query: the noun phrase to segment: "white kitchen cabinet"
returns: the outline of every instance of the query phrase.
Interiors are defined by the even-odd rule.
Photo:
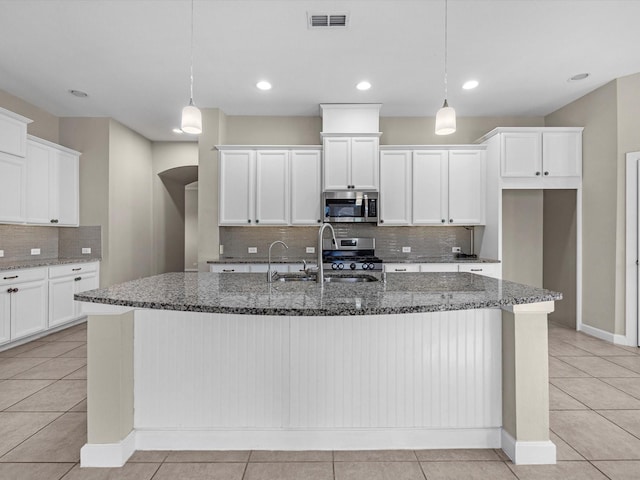
[[[26,186],[26,222],[36,224],[49,224],[54,217],[51,211],[50,197],[53,195],[51,177],[52,177],[53,163],[51,160],[51,149],[44,145],[30,140],[27,144],[26,165],[26,175],[28,179]]]
[[[52,216],[55,225],[68,226],[79,226],[79,154],[71,153],[58,150],[53,150],[53,157],[52,184],[52,195],[50,201],[53,209]]]
[[[359,190],[378,191],[379,140],[377,136],[362,137],[334,136],[325,136],[323,140],[324,191],[337,190]]]
[[[256,151],[256,191],[255,214],[255,223],[265,225],[285,225],[289,223],[290,192],[289,183],[289,153],[285,150]]]
[[[452,263],[424,263],[420,265],[420,272],[458,272],[458,264]]]
[[[321,211],[321,150],[292,150],[290,158],[291,185],[291,225],[316,225],[321,223],[322,214]]]
[[[73,299],[74,295],[81,292],[94,289],[99,288],[99,265],[96,261],[86,263],[62,265],[49,268],[49,297],[48,324],[49,328],[61,325],[82,317],[81,305]]]
[[[412,183],[408,184],[412,192],[413,214],[412,221],[413,225],[439,225],[447,223],[448,217],[448,152],[444,150],[419,150],[413,152],[413,172]]]
[[[23,158],[26,154],[27,126],[31,120],[8,110],[0,108],[0,152]]]
[[[411,273],[420,272],[420,265],[412,263],[384,263],[383,266],[385,272],[394,273]]]
[[[251,150],[220,151],[219,172],[219,225],[251,225],[254,219],[254,165],[255,151]]]
[[[502,270],[500,263],[459,263],[458,266],[458,272],[467,272],[476,274],[500,279]]]
[[[250,264],[239,264],[223,263],[221,264],[209,264],[209,271],[215,273],[250,273]]]
[[[0,343],[5,343],[25,337],[45,330],[47,326],[47,268],[42,268],[35,269],[5,271],[0,278]]]
[[[502,188],[578,188],[582,174],[582,127],[531,127],[527,128],[511,127],[501,127],[493,130],[484,136],[478,141],[488,144],[492,153],[490,164],[499,169]]]
[[[25,200],[26,178],[26,163],[25,159],[3,153],[0,153],[0,222],[7,223],[24,223],[25,217]]]
[[[387,225],[411,225],[412,206],[411,191],[407,186],[411,184],[412,166],[412,152],[408,150],[381,151],[380,158],[380,202],[379,223]]]
[[[423,147],[419,149],[409,150],[389,148],[382,151],[380,157],[382,177],[381,182],[381,214],[379,224],[384,225],[482,225],[485,221],[485,148],[429,149]]]

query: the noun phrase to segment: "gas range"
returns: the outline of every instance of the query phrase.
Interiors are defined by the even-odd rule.
[[[338,245],[333,245],[333,239],[323,239],[323,266],[325,270],[353,270],[382,271],[383,261],[379,258],[375,256],[375,238],[354,238],[336,238]]]

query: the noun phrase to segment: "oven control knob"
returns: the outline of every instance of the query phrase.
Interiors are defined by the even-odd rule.
[[[334,271],[335,270],[338,268],[338,264],[336,263],[332,263],[331,267]]]
[[[369,267],[370,264],[365,262],[365,263],[362,264],[362,268],[363,270],[367,270],[371,267]]]
[[[344,264],[343,263],[339,263],[338,265],[338,269],[341,270],[344,268]]]
[[[357,269],[356,268],[356,264],[355,263],[351,263],[350,265],[350,269],[353,270]]]

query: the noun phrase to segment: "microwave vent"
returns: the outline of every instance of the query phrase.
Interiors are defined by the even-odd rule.
[[[333,13],[321,13],[313,12],[315,13],[308,12],[307,15],[309,28],[345,28],[349,26],[349,14],[345,12]]]

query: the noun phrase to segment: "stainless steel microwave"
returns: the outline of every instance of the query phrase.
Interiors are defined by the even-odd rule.
[[[335,191],[323,193],[324,222],[349,222],[353,223],[357,222],[378,223],[378,192]]]

